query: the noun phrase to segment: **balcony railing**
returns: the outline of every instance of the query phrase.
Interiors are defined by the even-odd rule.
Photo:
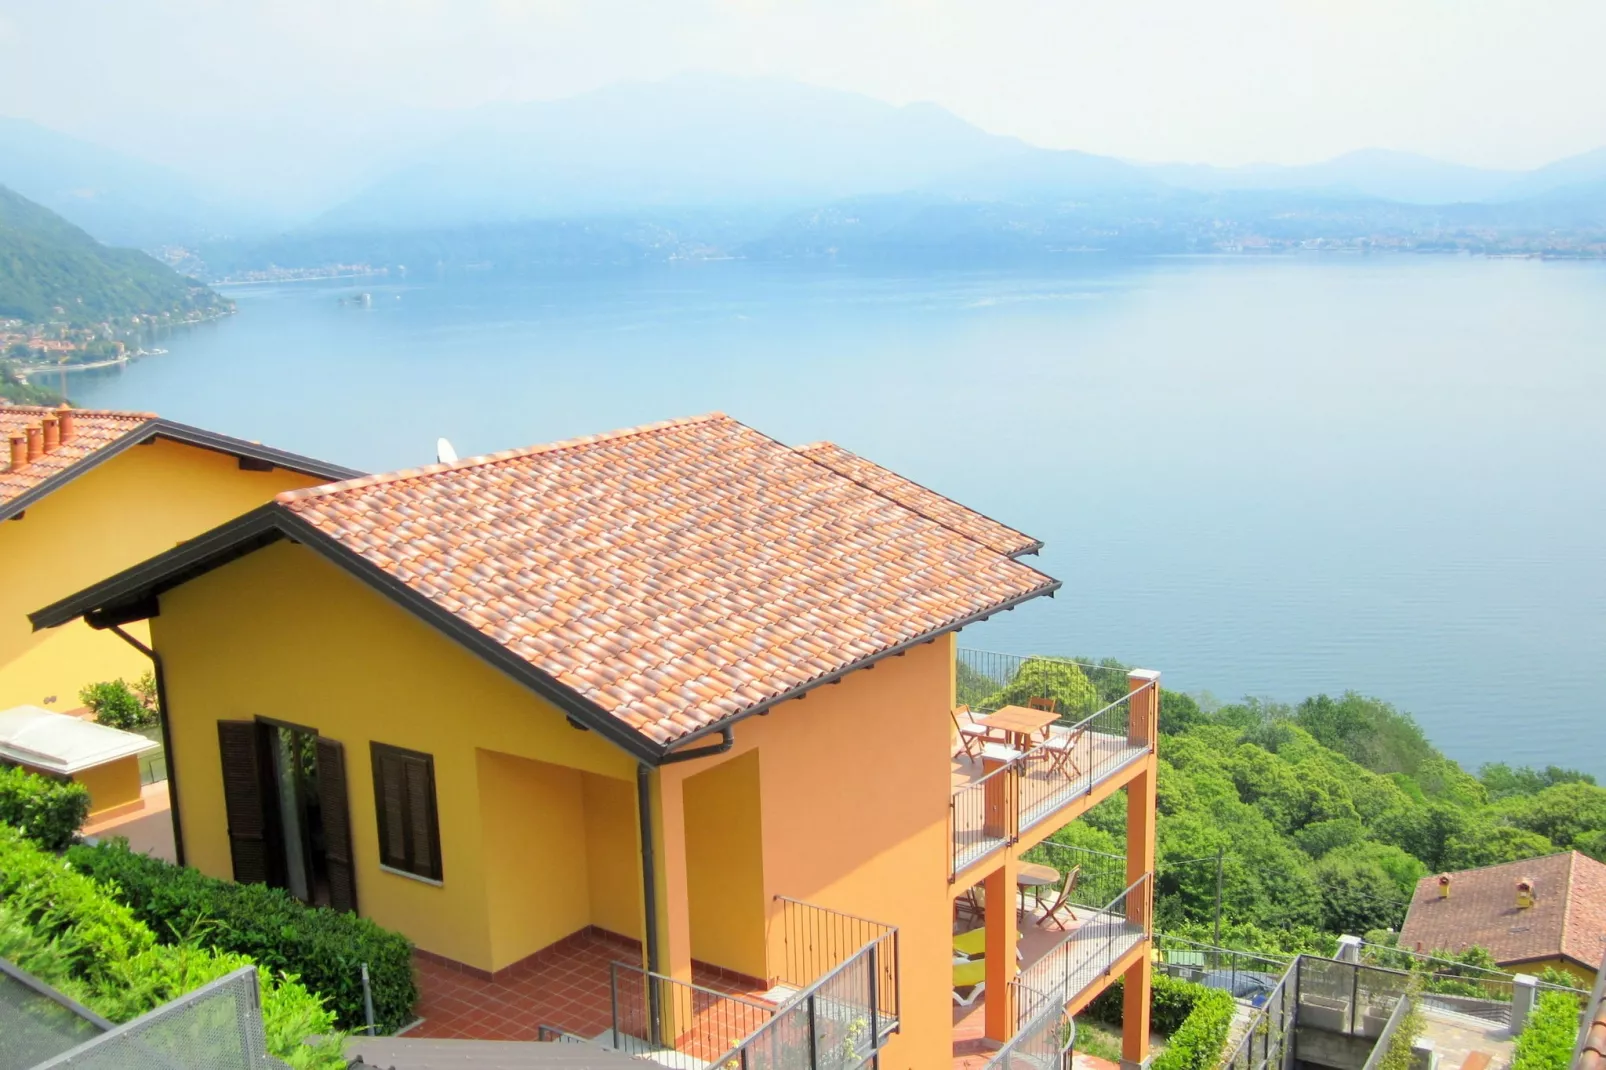
[[[1055,946],[1016,977],[1014,988],[1017,1028],[1015,1036],[991,1058],[986,1067],[1067,1068],[1074,1028],[1067,1033],[1065,1008],[1081,991],[1112,971],[1118,962],[1152,933],[1152,879],[1145,873],[1103,907],[1081,915],[1076,926]]]
[[[1296,959],[1253,1014],[1239,1042],[1230,1055],[1220,1064],[1221,1070],[1279,1070],[1288,1065],[1292,1054],[1298,995],[1298,959]]]
[[[1017,841],[1022,835],[1053,817],[1078,798],[1092,793],[1096,787],[1151,751],[1156,725],[1134,722],[1131,714],[1134,697],[1146,694],[1155,685],[1151,682],[1131,691],[1071,725],[1052,725],[1049,740],[990,769],[952,793],[950,803],[950,880],[991,853]]]
[[[797,984],[800,979],[815,974],[766,1021],[712,1063],[722,1070],[856,1070],[873,1060],[899,1023],[897,928],[782,897],[777,923],[782,926],[782,984]],[[852,942],[862,936],[864,940],[855,947]]]
[[[620,962],[610,963],[611,1021],[607,1041],[612,1048],[637,1055],[678,1051],[703,1065],[726,1051],[740,1038],[750,1035],[775,1016],[777,1010],[768,1004],[738,997],[660,975]]]

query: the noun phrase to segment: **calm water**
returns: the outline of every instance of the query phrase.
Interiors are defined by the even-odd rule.
[[[1606,553],[1606,265],[1424,258],[1259,260],[1235,258],[1088,265],[1059,274],[894,275],[769,269],[733,263],[555,279],[396,284],[366,281],[235,289],[240,315],[163,341],[171,354],[74,385],[80,404],[138,408],[372,470],[430,461],[440,434],[466,455],[720,408],[789,443],[830,438],[1046,540],[1039,566],[1066,581],[1063,593],[965,632],[964,643],[991,649],[1108,655],[1162,669],[1173,688],[1288,699],[1354,687],[1412,710],[1442,749],[1470,765],[1489,760],[1570,764],[1606,776]],[[364,289],[374,297],[367,310],[337,300]]]

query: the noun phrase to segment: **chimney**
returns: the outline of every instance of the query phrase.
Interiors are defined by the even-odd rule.
[[[43,428],[38,426],[29,426],[26,432],[26,461],[31,463],[43,455]]]
[[[57,411],[57,417],[59,424],[59,435],[61,444],[65,444],[76,438],[75,415],[72,409],[64,402]]]
[[[25,435],[21,433],[14,433],[10,439],[10,463],[9,468],[13,471],[18,470],[26,466],[28,462],[27,451],[27,440]]]
[[[43,449],[46,454],[52,453],[59,448],[60,442],[57,418],[53,414],[42,418],[43,438]]]
[[[1451,886],[1451,877],[1447,874],[1441,874],[1438,878],[1439,898],[1446,899],[1450,898]]]
[[[1516,904],[1519,909],[1526,909],[1534,906],[1534,883],[1532,878],[1521,878],[1516,885]]]

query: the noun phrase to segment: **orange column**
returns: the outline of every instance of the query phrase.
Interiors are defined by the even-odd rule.
[[[1157,759],[1154,753],[1158,730],[1160,673],[1150,670],[1133,670],[1129,675],[1130,704],[1129,719],[1129,742],[1151,746],[1142,772],[1127,784],[1127,831],[1126,876],[1129,887],[1146,876],[1151,878],[1129,892],[1126,912],[1128,920],[1142,925],[1146,933],[1152,933],[1152,875],[1155,861]],[[1127,970],[1124,978],[1122,1054],[1123,1065],[1146,1063],[1149,1057],[1151,986],[1151,957],[1146,946],[1143,953]]]
[[[1016,1022],[1011,984],[1017,973],[1018,922],[1016,909],[1017,881],[1019,860],[1008,852],[1001,865],[984,879],[985,902],[986,960],[984,1015],[985,1036],[1001,1043],[1013,1037]]]

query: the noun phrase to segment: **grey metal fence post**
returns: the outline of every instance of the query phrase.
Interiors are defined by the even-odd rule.
[[[376,1035],[375,1018],[372,995],[369,968],[365,961],[361,966],[361,978],[363,991],[366,1028],[367,1035],[371,1037]]]
[[[878,1007],[879,987],[878,959],[876,946],[873,942],[867,949],[868,968],[869,1020],[869,1043],[872,1051],[879,1051]]]

